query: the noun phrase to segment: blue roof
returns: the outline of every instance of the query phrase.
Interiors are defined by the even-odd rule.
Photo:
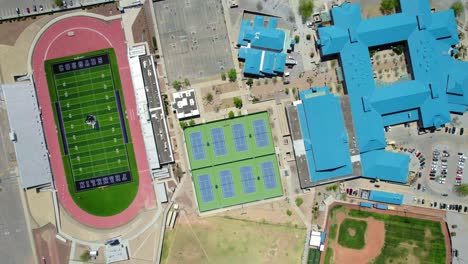
[[[348,92],[363,169],[364,176],[383,178],[398,182],[406,181],[408,165],[398,168],[390,163],[390,159],[400,165],[408,162],[408,158],[384,151],[386,144],[383,126],[419,120],[423,127],[438,127],[450,121],[450,112],[464,113],[468,105],[468,63],[453,59],[450,55],[451,46],[458,43],[457,27],[453,10],[431,13],[429,0],[400,0],[402,13],[367,19],[361,17],[359,4],[346,3],[331,9],[334,26],[318,28],[319,44],[322,55],[339,55]],[[414,80],[395,83],[382,87],[376,87],[369,55],[369,48],[379,45],[390,44],[406,40],[408,48]]]
[[[286,54],[282,53],[277,53],[269,51],[266,51],[241,47],[238,53],[238,58],[245,60],[244,67],[244,74],[251,75],[261,76],[268,75],[275,75],[282,74],[285,68]]]
[[[370,193],[369,200],[379,202],[394,204],[401,205],[403,202],[403,197],[405,197],[401,194],[394,193],[381,191],[373,190]]]
[[[255,16],[254,19],[253,24],[248,20],[242,20],[241,23],[237,43],[240,47],[238,55],[238,59],[245,60],[244,74],[246,75],[261,76],[271,76],[280,75],[284,73],[286,58],[284,47],[295,45],[292,43],[285,45],[286,38],[286,34],[284,30],[277,29],[278,19],[270,16],[267,26],[265,28],[265,17],[261,16]]]
[[[348,145],[348,137],[344,125],[344,120],[340,105],[340,98],[330,93],[328,87],[322,87],[303,91],[299,93],[302,103],[297,106],[300,124],[304,142],[305,150],[312,182],[324,180],[352,174],[352,168]]]
[[[254,16],[253,26],[249,20],[242,20],[239,33],[238,40],[238,45],[243,46],[247,46],[249,42],[253,48],[263,49],[270,50],[280,52],[283,50],[285,38],[285,32],[276,28],[277,24],[277,18],[270,18],[268,26],[264,27],[264,16]]]
[[[406,154],[392,152],[388,152],[382,149],[368,152],[361,154],[361,161],[362,167],[363,177],[368,178],[377,178],[381,180],[402,183],[406,183],[408,174],[410,157]]]

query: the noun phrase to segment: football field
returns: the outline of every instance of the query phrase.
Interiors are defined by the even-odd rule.
[[[49,90],[61,147],[63,160],[70,192],[80,194],[74,196],[79,200],[87,197],[86,193],[93,192],[93,188],[107,189],[98,196],[109,196],[114,185],[126,185],[138,177],[132,145],[125,114],[125,106],[114,55],[112,49],[95,52],[45,62],[48,73]],[[124,196],[129,194],[120,194]]]

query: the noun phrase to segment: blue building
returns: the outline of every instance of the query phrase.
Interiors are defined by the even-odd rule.
[[[404,196],[401,194],[387,192],[372,190],[371,192],[370,190],[369,200],[372,201],[385,203],[392,204],[400,205],[404,202],[403,201]]]
[[[295,151],[297,155],[305,154],[308,166],[310,181],[314,183],[326,181],[347,175],[351,175],[353,173],[348,143],[348,136],[344,124],[344,120],[341,109],[339,97],[330,93],[328,87],[321,87],[303,91],[299,93],[301,101],[297,103],[297,111],[303,140],[295,143]]]
[[[286,61],[286,52],[291,49],[294,41],[290,39],[288,30],[277,29],[277,18],[271,17],[268,20],[267,26],[265,26],[265,17],[261,16],[255,16],[253,23],[249,20],[241,20],[240,30],[236,46],[240,47],[238,54],[238,59],[245,62],[244,67],[244,75],[254,77],[263,77],[283,75]]]
[[[346,91],[349,98],[362,168],[362,176],[401,183],[406,182],[408,171],[409,156],[385,151],[386,141],[383,127],[417,120],[420,128],[436,128],[450,121],[450,112],[464,114],[468,105],[468,63],[456,60],[452,57],[454,45],[458,43],[457,27],[453,10],[449,10],[432,13],[428,0],[400,0],[401,13],[362,20],[359,4],[344,4],[331,10],[333,26],[318,28],[318,43],[322,56],[338,56],[343,72]],[[407,46],[411,62],[412,80],[398,82],[376,88],[368,48],[402,42]]]

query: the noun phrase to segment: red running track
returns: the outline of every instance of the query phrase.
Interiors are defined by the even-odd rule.
[[[124,224],[133,219],[142,208],[155,208],[155,199],[144,146],[140,124],[137,116],[136,104],[127,57],[127,52],[124,35],[120,19],[106,22],[96,18],[81,16],[76,16],[62,20],[50,26],[42,35],[35,46],[32,59],[35,85],[42,114],[43,124],[51,162],[52,171],[61,204],[74,219],[86,225],[97,228],[113,228]],[[53,114],[44,67],[44,61],[51,59],[78,54],[111,47],[115,50],[125,101],[132,139],[134,146],[135,153],[139,176],[139,183],[138,192],[135,199],[127,209],[116,215],[108,217],[101,217],[92,215],[84,211],[76,205],[69,193],[57,135],[58,131],[55,124]],[[68,36],[68,31],[73,31],[75,36]]]

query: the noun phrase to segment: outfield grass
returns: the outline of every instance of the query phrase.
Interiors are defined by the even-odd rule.
[[[349,248],[356,249],[360,249],[364,248],[365,244],[365,235],[367,228],[367,222],[363,221],[346,218],[341,222],[339,230],[338,243],[342,246]],[[350,235],[351,229],[355,232],[354,236]]]
[[[165,264],[180,263],[200,264],[211,263],[276,263],[280,264],[289,263],[298,263],[301,258],[303,251],[305,229],[291,226],[287,226],[218,217],[205,218],[200,221],[192,222],[189,224],[184,216],[180,216],[181,219],[174,230],[167,230],[164,239],[161,263]]]
[[[445,263],[446,255],[446,246],[440,222],[406,217],[383,214],[357,210],[350,210],[348,215],[353,217],[362,218],[372,217],[385,223],[385,243],[380,255],[374,260],[374,264],[396,263],[408,261],[408,256],[411,255],[419,259],[419,263],[434,264]]]
[[[125,145],[122,138],[123,132],[119,118],[114,92],[116,89],[120,94],[120,106],[125,116],[125,103],[119,75],[116,57],[113,49],[107,49],[50,60],[45,62],[45,68],[56,127],[60,129],[59,117],[54,103],[60,103],[69,152],[66,156],[61,133],[57,133],[67,180],[68,188],[73,199],[80,208],[91,214],[99,216],[109,216],[117,214],[126,209],[134,199],[137,193],[139,179],[128,121],[124,118],[126,132],[129,142]],[[132,182],[78,192],[75,189],[75,181],[117,173],[131,171]],[[59,74],[53,74],[52,65],[58,63],[86,57],[95,56],[108,53],[110,64]],[[100,129],[96,130],[90,129],[84,122],[88,114],[96,114]]]

